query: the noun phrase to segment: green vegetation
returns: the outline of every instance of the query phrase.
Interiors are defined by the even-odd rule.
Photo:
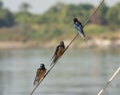
[[[3,5],[2,1],[0,1],[0,40],[3,41],[24,41],[22,42],[30,41],[34,41],[38,42],[39,41],[58,40],[66,39],[67,40],[71,38],[75,35],[76,31],[73,28],[73,24],[72,20],[75,16],[76,17],[83,23],[92,12],[94,11],[95,7],[89,4],[80,4],[76,5],[72,4],[67,5],[63,3],[59,2],[57,3],[46,11],[45,13],[41,14],[33,14],[29,12],[29,8],[32,8],[32,6],[26,3],[24,3],[20,6],[20,10],[18,13],[14,13],[10,12],[10,10],[4,8]],[[96,36],[102,37],[106,37],[110,39],[112,39],[112,37],[114,37],[118,36],[120,29],[119,30],[120,20],[120,13],[119,9],[120,3],[117,4],[111,7],[106,6],[105,2],[100,9],[94,17],[89,21],[88,25],[84,29],[88,36],[92,37]]]
[[[14,25],[14,19],[13,15],[8,9],[4,9],[3,6],[3,4],[0,0],[0,27],[9,27]]]

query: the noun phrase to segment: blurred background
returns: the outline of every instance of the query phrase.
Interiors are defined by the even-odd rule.
[[[54,53],[56,47],[61,40],[65,41],[65,45],[68,45],[71,40],[76,34],[76,32],[73,27],[73,23],[72,18],[77,17],[81,22],[83,24],[89,16],[96,8],[99,4],[101,0],[95,0],[92,3],[91,0],[43,0],[45,1],[37,0],[21,0],[17,1],[13,0],[0,0],[0,95],[29,95],[33,87],[33,83],[37,68],[39,69],[40,63],[44,63],[48,69],[51,61],[50,60]],[[120,0],[106,0],[101,7],[93,17],[89,21],[84,30],[88,38],[88,47],[80,37],[73,42],[72,46],[68,50],[58,62],[55,67],[45,79],[41,85],[36,91],[33,95],[40,95],[38,94],[47,95],[97,95],[97,94],[114,72],[120,65],[120,4]],[[105,92],[105,95],[119,95],[120,91],[120,76],[117,76],[116,78]]]

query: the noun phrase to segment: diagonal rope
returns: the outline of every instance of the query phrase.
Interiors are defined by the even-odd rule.
[[[98,7],[97,7],[93,13],[89,16],[85,22],[84,21],[83,27],[85,27],[89,20],[95,15],[97,11],[101,6],[103,4],[104,0],[102,0]]]
[[[109,86],[113,79],[119,74],[120,74],[120,66],[111,77],[108,81],[104,88],[100,90],[101,91],[97,94],[99,95],[103,95],[103,94],[108,86]]]
[[[90,19],[95,15],[97,11],[101,6],[103,4],[104,0],[102,0],[98,7],[97,7],[93,13],[89,16],[85,22],[84,21],[83,28],[84,28]],[[72,43],[77,37],[79,34],[77,33],[76,35],[68,45],[65,50],[64,52],[67,50]]]
[[[33,93],[36,89],[41,83],[47,75],[52,69],[55,65],[54,63],[50,68],[45,74],[38,84],[37,84],[30,94],[30,95],[34,94]]]
[[[64,55],[65,52],[69,47],[72,43],[78,36],[80,34],[77,33],[76,35],[71,41],[65,49],[63,53]]]
[[[47,75],[52,69],[55,65],[55,62],[46,73],[40,81],[35,87],[30,94],[30,95],[34,94],[33,93],[36,89],[41,83]],[[69,47],[72,43],[77,37],[79,34],[77,34],[72,40],[69,44],[65,49],[63,53],[64,55],[64,53]]]
[[[35,87],[30,94],[31,95],[33,94],[36,89],[41,83],[48,74],[52,69],[55,65],[57,63],[54,63],[46,73],[40,81]],[[85,27],[88,22],[93,16],[94,14],[95,16],[95,14],[102,4],[103,4],[104,0],[102,0],[98,7],[96,9],[88,18],[83,25],[83,29]],[[79,34],[77,33],[75,36],[67,46],[64,51],[63,54],[65,53],[68,48],[69,48],[73,41],[77,38]]]

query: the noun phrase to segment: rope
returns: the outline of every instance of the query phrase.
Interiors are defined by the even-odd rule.
[[[30,95],[34,94],[33,93],[36,89],[41,83],[48,74],[52,69],[55,65],[57,63],[54,63],[46,73],[41,80],[35,87],[30,94]],[[102,0],[98,7],[96,9],[88,18],[83,25],[83,29],[85,27],[88,22],[93,16],[94,14],[95,16],[95,14],[102,4],[103,4],[104,0]],[[77,33],[75,36],[67,46],[64,51],[63,54],[65,53],[68,48],[69,48],[73,41],[77,38],[79,34]]]

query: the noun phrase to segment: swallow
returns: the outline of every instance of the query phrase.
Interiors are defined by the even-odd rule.
[[[53,58],[53,62],[50,64],[52,65],[52,63],[57,63],[55,62],[61,57],[64,52],[65,48],[64,42],[62,40],[60,43],[56,48],[56,50],[52,58],[51,57],[51,61]]]
[[[36,76],[34,81],[34,85],[36,85],[36,82],[38,84],[41,79],[42,79],[45,74],[47,70],[48,69],[46,69],[44,64],[42,64],[41,63],[40,68],[37,69]]]
[[[74,27],[82,38],[82,39],[86,41],[86,36],[83,30],[83,26],[80,21],[76,18],[73,19]]]

